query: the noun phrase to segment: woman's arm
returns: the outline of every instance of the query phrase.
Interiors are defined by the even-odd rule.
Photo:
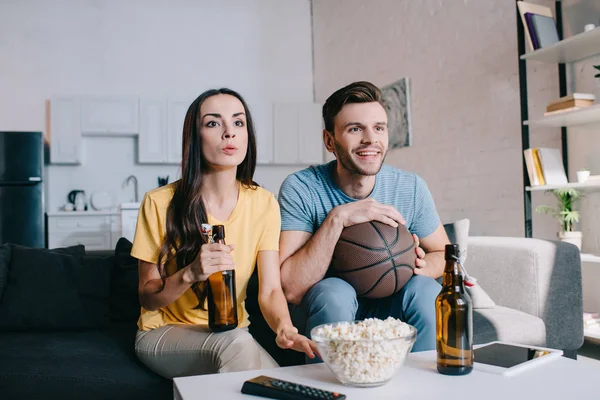
[[[259,251],[258,256],[258,267],[259,289],[258,299],[261,311],[266,321],[270,327],[277,335],[276,341],[279,347],[284,348],[292,348],[295,350],[305,352],[310,358],[314,358],[314,354],[317,350],[313,342],[304,336],[298,334],[297,330],[292,324],[286,300],[282,290],[280,276],[279,253],[276,251],[269,250],[267,251]]]
[[[161,278],[157,265],[144,261],[140,260],[138,269],[139,273],[139,288],[138,288],[140,303],[144,308],[150,311],[154,311],[174,302],[187,290],[189,289],[194,282],[189,275],[189,267],[186,267],[169,276],[163,281]]]
[[[226,246],[218,243],[202,245],[197,258],[190,264],[163,280],[160,275],[158,265],[140,260],[139,265],[139,284],[138,289],[140,304],[147,310],[154,311],[173,303],[196,282],[204,281],[214,272],[233,269],[234,265],[230,252],[234,249],[234,245]]]

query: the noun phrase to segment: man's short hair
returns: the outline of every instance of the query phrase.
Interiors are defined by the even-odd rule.
[[[363,81],[354,82],[336,91],[328,98],[323,106],[322,111],[325,129],[333,134],[334,132],[334,118],[346,104],[359,103],[378,102],[385,110],[385,104],[381,92],[378,87],[369,82]]]

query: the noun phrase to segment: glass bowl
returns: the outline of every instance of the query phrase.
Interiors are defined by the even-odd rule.
[[[395,330],[388,329],[381,332],[382,323],[387,323],[391,319],[385,321],[370,319],[359,321],[348,321],[319,325],[311,330],[311,337],[318,349],[323,360],[342,384],[350,386],[369,387],[382,385],[388,382],[399,368],[403,365],[414,344],[417,334],[417,329],[410,325],[396,320],[395,324],[400,327]],[[379,324],[379,330],[375,327]]]

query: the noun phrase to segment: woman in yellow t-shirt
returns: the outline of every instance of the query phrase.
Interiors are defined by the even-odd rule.
[[[293,327],[280,281],[278,245],[281,221],[277,202],[272,194],[253,183],[257,154],[254,127],[248,107],[240,95],[228,88],[204,92],[189,107],[183,126],[183,148],[180,180],[147,193],[140,208],[131,256],[139,259],[139,294],[142,307],[135,347],[139,359],[152,370],[167,378],[212,373],[276,367],[276,363],[247,331],[249,321],[244,306],[247,284],[256,264],[258,267],[260,308],[269,325],[277,335],[276,341],[280,348],[292,348],[314,358],[315,345]],[[206,280],[211,273],[235,268],[239,323],[237,329],[213,334],[208,327],[208,316],[205,303],[201,305],[191,285]],[[208,244],[201,233],[202,223],[225,225],[226,245]]]

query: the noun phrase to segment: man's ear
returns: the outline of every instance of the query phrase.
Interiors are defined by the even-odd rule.
[[[323,138],[324,144],[328,152],[335,154],[334,138],[332,132],[331,134],[328,130],[324,129],[323,132]]]

